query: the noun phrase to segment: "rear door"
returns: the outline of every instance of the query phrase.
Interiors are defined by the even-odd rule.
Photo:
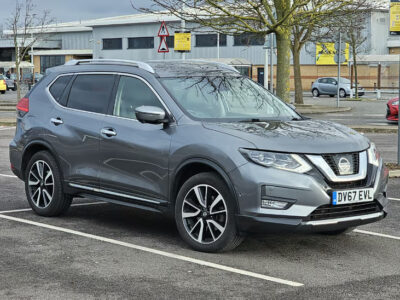
[[[50,125],[50,132],[47,136],[59,156],[59,160],[63,169],[64,179],[74,186],[78,185],[88,187],[98,186],[99,150],[100,133],[104,116],[106,113],[111,99],[111,95],[113,90],[115,77],[113,74],[81,74],[77,75],[68,75],[68,77],[63,76],[56,80],[49,89],[50,94],[57,103],[53,110],[49,121]],[[67,88],[61,93],[59,91],[63,85],[63,81],[70,81]]]
[[[140,106],[156,106],[168,110],[161,101],[158,95],[148,83],[140,77],[132,75],[121,75],[118,82],[114,101],[109,110],[110,115],[105,118],[100,143],[100,155],[101,161],[99,173],[100,188],[110,195],[123,196],[127,202],[158,204],[166,202],[168,193],[168,166],[171,135],[176,129],[172,126],[165,128],[161,125],[143,124],[136,120],[135,109]]]

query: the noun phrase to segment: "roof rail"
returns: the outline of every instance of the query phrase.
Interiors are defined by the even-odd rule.
[[[65,65],[70,66],[84,64],[113,64],[131,66],[137,67],[147,71],[151,73],[155,73],[154,69],[148,64],[143,62],[136,61],[130,60],[110,59],[83,59],[79,60],[71,60],[65,63]]]
[[[192,62],[204,63],[218,66],[219,67],[228,70],[238,73],[240,73],[236,68],[230,65],[220,62],[210,60],[200,59],[188,59],[184,60],[178,59],[170,59],[166,60],[152,60],[146,61],[150,63],[165,62],[169,62],[186,63],[190,64]]]

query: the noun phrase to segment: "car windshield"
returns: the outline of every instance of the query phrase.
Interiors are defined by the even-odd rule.
[[[183,109],[195,119],[206,120],[224,121],[269,120],[285,120],[300,119],[301,117],[283,102],[247,77],[207,76],[197,77],[192,77],[162,78],[161,81],[165,87]]]
[[[349,79],[344,78],[340,78],[340,82],[342,83],[349,84],[351,83]]]

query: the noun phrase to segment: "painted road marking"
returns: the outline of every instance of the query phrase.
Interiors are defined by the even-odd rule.
[[[158,255],[183,261],[224,271],[242,275],[263,280],[277,283],[290,286],[297,287],[303,286],[304,284],[275,277],[265,275],[248,271],[227,266],[202,260],[180,255],[147,247],[137,245],[95,235],[51,225],[14,217],[2,214],[0,214],[0,218],[21,223],[27,224],[52,230],[66,233],[91,239],[125,247],[149,253]]]
[[[389,200],[396,201],[400,201],[400,199],[398,198],[388,198]]]
[[[8,130],[15,129],[15,127],[9,127],[1,128],[0,126],[0,131]]]
[[[400,237],[398,236],[396,236],[384,234],[373,232],[358,229],[354,229],[353,232],[365,234],[369,235],[382,237],[396,240],[400,240]]]
[[[32,209],[31,208],[27,208],[25,209],[19,209],[4,211],[0,211],[0,214],[7,214],[12,213],[25,212],[32,211]],[[94,205],[105,204],[108,202],[96,202],[84,203],[80,203],[72,204],[71,207],[84,206]]]
[[[14,175],[0,174],[0,176],[5,177],[12,178],[16,178],[18,177]]]

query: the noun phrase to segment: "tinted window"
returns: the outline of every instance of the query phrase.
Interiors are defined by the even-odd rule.
[[[65,56],[61,55],[53,55],[49,56],[40,56],[40,69],[42,73],[45,73],[47,69],[53,67],[57,66],[62,65],[65,63]]]
[[[122,49],[122,38],[112,38],[108,39],[103,39],[103,50],[107,50]]]
[[[114,75],[78,75],[72,85],[68,99],[68,107],[81,110],[99,113],[106,113],[108,107],[109,101],[111,95],[114,82]]]
[[[128,38],[128,49],[150,49],[154,48],[154,38],[152,37],[138,37],[136,38]]]
[[[318,82],[323,83],[325,84],[328,83],[328,79],[326,78],[322,78],[324,79],[319,79],[321,80]]]
[[[234,46],[241,46],[260,45],[264,45],[265,41],[265,36],[254,34],[248,33],[244,33],[239,35],[234,36]]]
[[[121,76],[116,96],[113,115],[132,119],[136,119],[135,112],[135,108],[142,106],[154,106],[158,107],[163,108],[163,107],[157,97],[151,89],[141,80],[133,77]]]
[[[329,84],[336,84],[336,80],[331,78],[329,78],[328,81]]]
[[[217,34],[198,34],[200,35],[196,35],[196,47],[212,47],[217,46],[217,41],[218,39]],[[224,34],[220,34],[220,38],[219,45],[222,46],[226,46],[227,40],[227,36]]]
[[[57,79],[51,86],[49,90],[51,94],[56,101],[60,103],[61,97],[65,89],[72,77],[72,75],[67,75],[69,76],[62,76]]]

